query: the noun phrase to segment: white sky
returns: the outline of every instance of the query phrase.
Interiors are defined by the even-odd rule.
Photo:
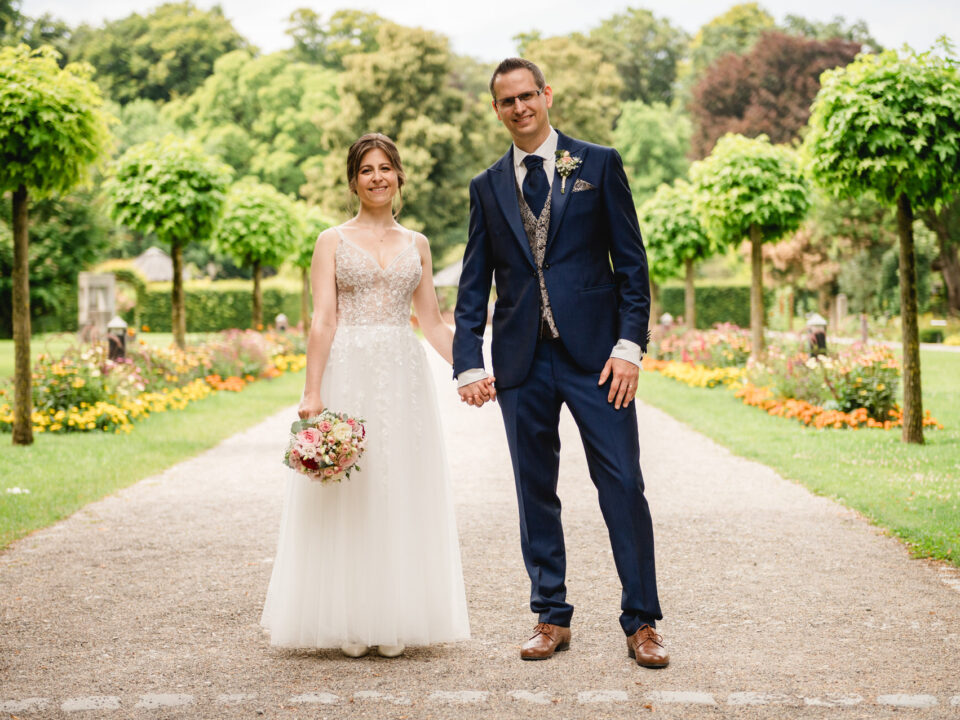
[[[553,0],[549,3],[542,0],[480,0],[470,3],[454,0],[363,0],[352,6],[341,0],[220,0],[220,5],[239,31],[265,52],[283,49],[290,44],[284,32],[288,15],[299,7],[309,7],[326,17],[335,10],[347,7],[371,11],[404,25],[425,27],[450,37],[454,51],[494,62],[515,52],[512,36],[537,29],[547,36],[589,29],[601,20],[630,6],[646,8],[691,32],[735,4],[737,0]],[[927,49],[942,33],[960,43],[960,3],[956,0],[763,0],[760,4],[778,20],[791,13],[812,19],[826,21],[839,14],[849,21],[864,19],[876,39],[886,47],[898,47],[907,42],[916,49]],[[73,24],[84,22],[98,24],[105,19],[114,19],[136,12],[144,12],[161,3],[157,0],[24,0],[20,11],[32,17],[47,11]],[[208,8],[217,3],[211,0],[195,0],[198,6]]]

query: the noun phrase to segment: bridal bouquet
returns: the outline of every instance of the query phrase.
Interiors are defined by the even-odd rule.
[[[365,448],[366,431],[362,419],[351,417],[344,413],[338,413],[326,409],[315,417],[296,421],[291,426],[291,437],[284,455],[284,464],[314,480],[324,483],[337,482],[349,477],[353,470],[361,470],[357,464]]]

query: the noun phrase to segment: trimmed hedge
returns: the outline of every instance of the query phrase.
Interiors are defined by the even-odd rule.
[[[186,282],[185,287],[186,323],[188,332],[211,332],[234,328],[246,329],[251,327],[252,317],[252,281],[236,280],[226,280],[214,282]],[[263,302],[263,315],[266,325],[272,325],[277,314],[282,313],[286,315],[291,326],[296,325],[300,319],[300,284],[267,281],[262,284]],[[155,332],[171,332],[171,283],[151,283],[147,287],[139,308],[139,323]],[[133,310],[123,316],[128,323],[132,322]]]
[[[696,319],[696,327],[700,329],[708,329],[719,323],[733,323],[740,327],[750,327],[750,286],[697,285],[695,289]],[[669,312],[674,318],[685,315],[684,287],[667,286],[662,288],[660,296],[662,312]],[[764,287],[764,305],[767,310],[774,304],[774,291]]]

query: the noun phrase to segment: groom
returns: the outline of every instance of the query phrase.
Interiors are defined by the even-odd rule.
[[[652,524],[640,469],[637,417],[631,400],[635,395],[641,357],[646,347],[650,300],[646,259],[633,202],[620,157],[615,150],[570,138],[551,128],[548,115],[554,96],[538,66],[524,59],[511,58],[500,63],[489,82],[495,112],[514,140],[506,155],[471,181],[469,233],[455,314],[454,369],[462,401],[477,406],[498,396],[507,432],[518,498],[522,552],[531,583],[531,610],[539,615],[533,636],[521,647],[522,660],[543,660],[570,646],[572,607],[566,600],[564,543],[557,489],[560,444],[558,426],[561,405],[565,402],[577,422],[609,535],[622,590],[620,623],[626,635],[629,655],[644,667],[665,667],[670,660],[654,624],[661,616],[656,586]],[[493,315],[492,356],[497,389],[483,368],[482,343],[492,276],[496,279],[497,297]]]

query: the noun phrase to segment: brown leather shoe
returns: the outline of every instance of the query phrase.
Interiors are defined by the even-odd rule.
[[[570,627],[563,627],[546,623],[538,623],[534,630],[534,635],[522,645],[520,655],[522,660],[544,660],[550,657],[556,652],[568,649],[571,636]]]
[[[663,668],[669,664],[669,656],[663,644],[663,637],[648,625],[643,625],[635,634],[627,638],[627,644],[629,656],[635,659],[639,666],[651,668]]]

